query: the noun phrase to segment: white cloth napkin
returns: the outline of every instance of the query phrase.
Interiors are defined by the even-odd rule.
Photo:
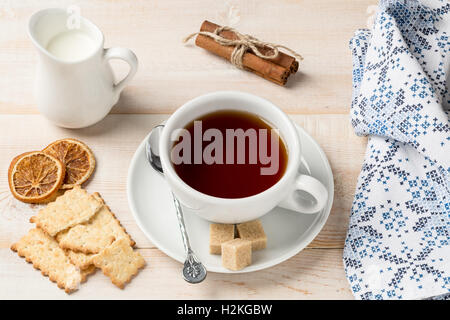
[[[381,0],[373,30],[358,30],[350,43],[353,55],[353,96],[351,112],[351,122],[357,134],[369,136],[365,159],[357,184],[343,258],[347,277],[355,297],[359,299],[422,299],[450,293],[450,101],[449,87],[450,75],[450,3],[446,0]]]

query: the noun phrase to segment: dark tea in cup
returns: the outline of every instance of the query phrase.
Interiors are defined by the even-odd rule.
[[[171,157],[172,163],[176,173],[187,185],[200,192],[215,197],[232,199],[249,197],[261,193],[276,184],[281,178],[286,170],[288,159],[287,149],[283,140],[276,129],[266,120],[252,113],[234,110],[221,110],[206,114],[191,122],[174,135]]]

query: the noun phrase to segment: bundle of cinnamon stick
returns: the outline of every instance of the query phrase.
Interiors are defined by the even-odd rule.
[[[243,55],[242,64],[245,69],[254,73],[264,78],[282,86],[286,84],[289,76],[297,72],[299,65],[298,61],[293,57],[280,51],[277,57],[270,59],[265,59],[258,56],[249,50]],[[212,38],[206,35],[198,34],[195,43],[199,47],[203,48],[230,61],[233,51],[235,47],[222,45]],[[200,31],[213,32],[221,26],[208,21],[204,21],[201,26]],[[225,30],[218,35],[227,39],[234,40],[238,39],[236,32]],[[270,54],[273,49],[266,47],[262,47],[258,50],[264,54]]]

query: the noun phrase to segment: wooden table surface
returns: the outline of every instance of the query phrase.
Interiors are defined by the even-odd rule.
[[[39,0],[17,1],[0,0],[0,163],[0,299],[31,298],[81,299],[85,298],[144,299],[160,298],[167,299],[352,299],[351,293],[343,271],[342,252],[355,185],[364,155],[366,140],[355,135],[349,123],[349,110],[351,99],[351,54],[347,44],[355,29],[366,27],[377,0],[270,0],[262,1],[158,0],[110,1],[106,0],[66,1]],[[334,174],[335,194],[331,215],[322,231],[306,249],[287,261],[269,269],[244,275],[210,274],[205,282],[195,286],[186,284],[180,276],[181,265],[158,250],[142,233],[133,219],[126,199],[126,181],[128,166],[136,148],[152,127],[167,118],[169,114],[189,99],[214,90],[243,90],[270,100],[290,114],[295,121],[317,140],[327,154]],[[90,192],[99,191],[136,242],[137,247],[148,263],[146,267],[123,291],[117,288],[99,271],[75,293],[67,295],[8,248],[32,227],[28,221],[38,208],[17,201],[10,194],[7,182],[7,169],[12,158],[22,152],[40,149],[52,141],[66,137],[82,139],[93,149],[98,161],[97,170],[86,187]],[[139,70],[132,82],[124,91],[120,101],[103,121],[87,129],[69,130],[54,126],[38,113],[33,96],[33,84],[37,55],[27,35],[27,20],[34,11],[48,7],[66,7],[74,4],[79,5],[82,14],[96,23],[105,34],[106,47],[119,46],[131,48],[139,57]],[[192,45],[183,46],[180,39],[197,30],[204,19],[232,26],[267,41],[283,44],[301,53],[305,59],[301,64],[299,73],[290,79],[287,87],[280,87],[249,73],[238,70],[223,60]],[[118,78],[126,72],[125,64],[114,63]]]

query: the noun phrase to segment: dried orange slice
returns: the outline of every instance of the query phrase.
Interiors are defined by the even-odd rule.
[[[68,189],[72,188],[76,185],[80,185],[86,181],[90,177],[94,170],[95,166],[95,158],[92,151],[87,145],[80,141],[75,139],[61,139],[52,143],[43,150],[43,152],[52,156],[53,156],[62,162],[65,166],[66,172],[62,189]]]
[[[52,201],[63,183],[65,174],[65,167],[57,158],[39,151],[23,153],[12,160],[8,172],[8,178],[9,186],[14,197],[19,200],[28,203],[42,203]]]

